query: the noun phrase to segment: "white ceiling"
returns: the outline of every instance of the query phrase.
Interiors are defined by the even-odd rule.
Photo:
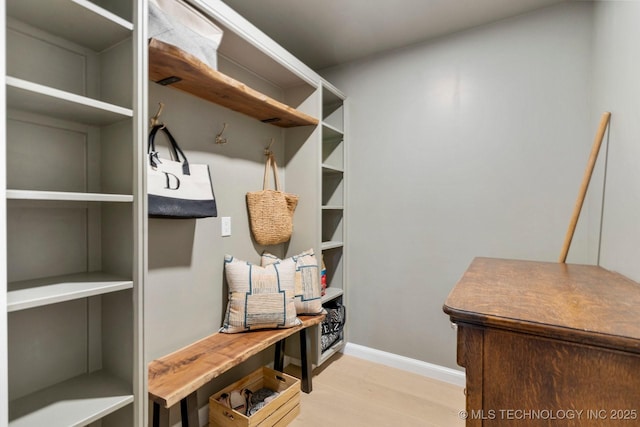
[[[404,46],[465,29],[506,18],[568,0],[267,0],[222,0],[314,70],[321,69],[368,56],[380,52]]]

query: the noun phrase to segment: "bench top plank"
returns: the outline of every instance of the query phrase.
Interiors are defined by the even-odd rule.
[[[183,348],[150,362],[148,368],[148,390],[150,399],[167,408],[172,406],[213,379],[279,341],[292,335],[302,329],[321,323],[325,315],[299,316],[303,324],[291,328],[260,330],[235,334],[215,333]]]

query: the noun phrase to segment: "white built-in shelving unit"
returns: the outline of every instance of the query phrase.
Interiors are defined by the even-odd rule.
[[[0,162],[4,171],[0,180],[1,262],[7,273],[0,278],[1,303],[7,312],[0,325],[0,427],[71,426],[112,427],[145,426],[147,421],[146,366],[143,345],[144,279],[146,275],[145,159],[148,86],[180,71],[182,81],[171,86],[283,129],[285,190],[299,195],[292,240],[280,249],[286,257],[312,248],[326,260],[329,287],[322,302],[344,301],[345,289],[345,96],[219,0],[188,0],[224,31],[218,70],[210,69],[170,47],[146,38],[147,0],[6,0],[0,19],[5,30],[1,38],[2,113],[0,120]],[[344,346],[345,335],[326,352],[320,352],[320,327],[314,329],[314,364],[318,365]]]
[[[322,256],[326,269],[326,276],[327,288],[322,302],[329,310],[337,304],[346,306],[345,295],[346,286],[345,267],[345,260],[346,180],[345,121],[345,95],[329,83],[323,80],[322,92],[321,153],[321,246]],[[346,339],[344,329],[338,336],[336,341],[323,350],[320,341],[318,345],[318,358],[316,362],[319,366],[337,352],[343,349]]]
[[[133,0],[102,1],[72,0],[7,0],[3,16],[5,41],[0,48],[7,60],[3,76],[6,104],[3,108],[2,152],[7,154],[2,166],[7,178],[2,190],[6,211],[2,244],[6,251],[6,281],[1,284],[7,313],[6,340],[0,345],[7,358],[7,373],[2,378],[1,427],[70,426],[143,426],[145,404],[141,331],[143,220],[140,198],[142,186],[140,162],[144,129],[141,121],[146,80],[142,80],[146,51],[141,51],[143,3]]]
[[[345,172],[344,137],[345,133],[344,106],[346,96],[218,0],[190,0],[189,2],[211,18],[223,31],[223,38],[218,50],[220,68],[216,70],[211,69],[188,55],[154,40],[150,44],[150,79],[160,83],[172,76],[170,86],[284,129],[286,191],[297,194],[300,200],[294,216],[294,233],[284,255],[293,255],[314,247],[319,258],[323,256],[327,265],[329,285],[322,303],[344,302],[345,281],[344,277]],[[325,353],[320,351],[321,327],[313,329],[313,363],[318,365],[344,346],[344,336]],[[251,75],[276,86],[281,96],[273,98],[245,81],[247,70]],[[244,70],[237,74],[227,74],[228,70]],[[229,62],[234,67],[224,67]],[[290,344],[289,349],[297,347]]]
[[[157,43],[151,42],[150,67],[152,81],[160,81],[174,74],[175,67],[167,67],[167,63],[176,60],[181,64],[180,71],[189,70],[189,75],[178,74],[180,81],[172,86],[253,117],[264,122],[283,127],[283,137],[285,144],[285,163],[286,191],[297,194],[300,200],[294,216],[294,233],[286,248],[286,255],[294,255],[313,247],[319,258],[324,257],[327,268],[329,285],[322,303],[344,302],[345,283],[344,274],[344,257],[345,241],[344,234],[345,200],[344,107],[345,95],[252,26],[247,24],[219,0],[189,0],[210,17],[225,32],[218,52],[223,66],[228,61],[282,89],[283,97],[274,99],[254,89],[244,81],[242,75],[229,75],[219,71],[208,69],[184,56],[179,57]],[[312,329],[312,364],[319,365],[342,348],[345,342],[344,334],[328,351],[321,352],[321,327]],[[297,345],[291,344],[286,350],[295,359]]]

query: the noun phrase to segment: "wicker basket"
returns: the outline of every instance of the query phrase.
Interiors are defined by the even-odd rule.
[[[272,152],[268,152],[267,157],[263,182],[263,190],[255,192],[248,192],[246,196],[251,230],[255,241],[261,245],[273,245],[289,241],[293,231],[293,217],[298,201],[298,196],[296,195],[279,191],[279,181],[276,162]],[[269,169],[273,169],[276,190],[266,188]]]

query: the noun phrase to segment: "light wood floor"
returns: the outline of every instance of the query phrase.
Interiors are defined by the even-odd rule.
[[[360,426],[373,427],[463,427],[465,422],[458,417],[458,413],[465,408],[465,397],[462,388],[354,357],[340,354],[314,372],[313,383],[313,390],[311,394],[301,393],[301,414],[288,426],[293,427],[356,427]],[[295,368],[287,368],[297,375]]]

